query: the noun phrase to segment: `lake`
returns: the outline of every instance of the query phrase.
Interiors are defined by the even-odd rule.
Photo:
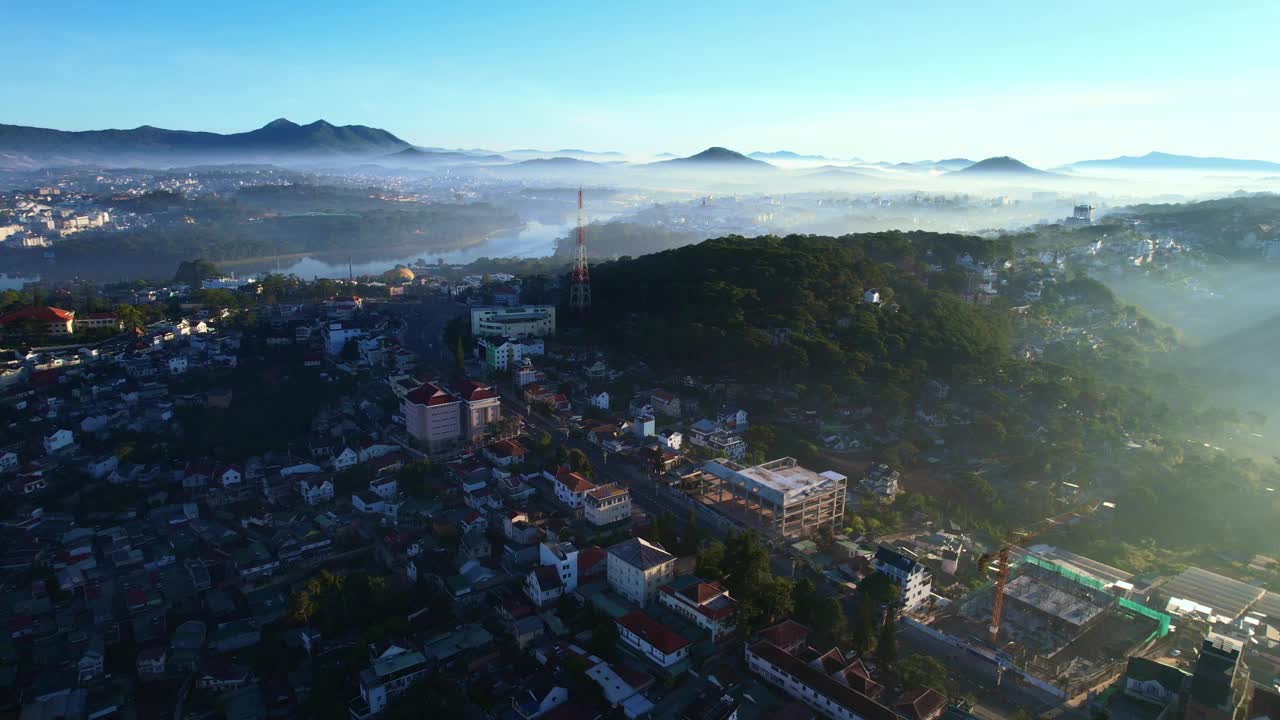
[[[309,256],[280,266],[280,273],[296,275],[301,278],[346,278],[349,272],[356,276],[379,274],[397,265],[411,265],[422,259],[427,265],[435,265],[441,257],[446,264],[465,264],[483,257],[507,257],[526,258],[545,257],[553,254],[556,240],[572,232],[577,222],[549,225],[531,221],[519,232],[498,234],[477,245],[454,250],[440,251],[423,250],[400,257],[375,260],[355,258],[348,269],[347,256],[332,254]],[[252,268],[255,273],[272,269],[270,264]],[[250,268],[235,268],[242,274],[248,274]]]

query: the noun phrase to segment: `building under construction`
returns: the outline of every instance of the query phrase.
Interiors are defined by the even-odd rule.
[[[824,525],[834,529],[843,521],[847,483],[847,477],[832,471],[819,473],[800,466],[794,458],[786,457],[751,467],[746,467],[725,459],[708,461],[702,470],[711,481],[701,499],[740,524],[774,538],[791,538],[808,536]]]
[[[1127,583],[1109,583],[1027,552],[1015,568],[1004,590],[1004,610],[996,650],[1012,660],[1018,669],[1072,696],[1111,673],[1130,656],[1143,650],[1169,633],[1170,616],[1153,610],[1125,596]],[[934,619],[933,629],[960,637],[985,637],[992,616],[995,588],[988,585],[959,603],[959,613]]]

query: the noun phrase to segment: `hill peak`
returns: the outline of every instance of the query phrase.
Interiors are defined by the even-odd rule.
[[[285,118],[281,117],[270,122],[263,126],[263,129],[283,129],[288,128],[290,129],[299,127],[299,125]]]
[[[948,174],[988,174],[995,175],[999,174],[1044,175],[1051,174],[1044,171],[1033,168],[1018,160],[1009,156],[995,156],[983,160]]]

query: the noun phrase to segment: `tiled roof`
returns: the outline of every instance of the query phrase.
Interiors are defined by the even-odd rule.
[[[824,697],[840,705],[852,713],[867,720],[899,720],[897,713],[893,710],[824,674],[778,647],[767,641],[760,641],[750,647],[751,652]]]
[[[640,538],[631,538],[609,548],[609,554],[634,567],[646,571],[664,563],[674,561],[674,556],[668,553],[659,545],[644,540]]]
[[[455,389],[462,398],[470,402],[488,399],[498,398],[497,394],[492,391],[491,387],[477,381],[471,380],[464,380],[455,385]]]
[[[427,383],[406,394],[405,399],[412,404],[434,406],[457,402],[456,398],[438,386],[433,383]]]
[[[781,648],[796,646],[804,642],[807,638],[810,631],[806,626],[789,619],[759,632],[760,637]]]
[[[926,688],[918,688],[905,692],[894,706],[898,713],[909,720],[927,720],[938,715],[946,704],[946,698],[936,691]]]
[[[500,457],[517,457],[525,455],[526,451],[520,443],[510,440],[503,440],[490,444],[487,448],[488,451]]]
[[[44,322],[62,322],[73,320],[74,312],[47,306],[28,306],[4,315],[0,317],[0,326],[20,320],[34,320]]]
[[[585,493],[595,488],[594,484],[579,473],[569,471],[561,470],[556,477],[557,482],[563,485],[572,493]]]
[[[686,647],[690,644],[688,640],[666,626],[654,620],[642,611],[634,611],[618,619],[617,623],[628,630],[665,655],[670,655]]]
[[[578,567],[579,575],[583,576],[587,574],[597,565],[607,557],[606,551],[598,546],[593,546],[584,549],[579,552],[578,559]]]

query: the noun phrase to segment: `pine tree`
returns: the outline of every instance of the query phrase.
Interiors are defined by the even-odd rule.
[[[897,612],[895,607],[891,606],[886,613],[877,644],[876,654],[880,664],[885,670],[892,670],[897,658],[897,645],[896,634]]]
[[[852,632],[852,644],[855,650],[860,654],[868,652],[873,647],[875,627],[870,599],[864,595],[861,599]]]

